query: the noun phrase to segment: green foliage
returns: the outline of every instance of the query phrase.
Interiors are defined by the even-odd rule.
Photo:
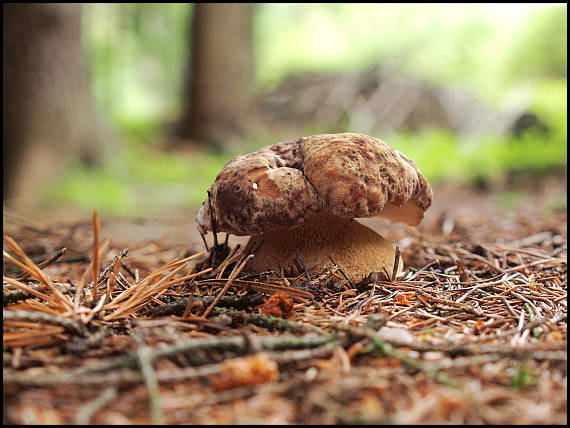
[[[552,198],[549,205],[546,210],[547,213],[550,214],[557,212],[562,212],[567,211],[567,196],[565,193],[563,196],[559,196]]]
[[[117,178],[100,170],[90,170],[83,167],[74,166],[66,170],[64,176],[55,184],[48,189],[45,194],[45,203],[69,203],[87,209],[97,207],[100,212],[105,213],[117,213],[134,204],[133,196],[129,191],[123,180]]]
[[[463,142],[454,134],[446,130],[426,130],[419,133],[395,135],[388,143],[414,159],[422,172],[431,183],[450,179],[471,184],[480,180],[492,180],[510,172],[524,171],[540,175],[559,167],[566,167],[567,149],[566,118],[560,118],[559,122],[550,124],[550,131],[546,135],[531,128],[519,138],[513,137],[484,137],[478,140]]]
[[[564,79],[544,79],[535,84],[534,88],[532,102],[528,109],[537,114],[547,125],[555,127],[559,133],[563,133],[565,139],[566,133],[567,109],[567,81],[565,77]]]
[[[54,203],[71,203],[87,209],[96,206],[103,214],[131,214],[143,209],[146,214],[156,213],[170,206],[198,206],[206,199],[206,191],[222,167],[230,159],[229,155],[202,153],[189,155],[160,152],[141,145],[130,143],[123,150],[113,154],[101,169],[90,169],[76,165],[68,169],[63,177],[48,190],[45,200]]]
[[[398,134],[394,135],[392,139],[385,141],[390,145],[413,159],[415,161],[422,172],[430,182],[435,182],[447,179],[454,179],[461,178],[467,171],[465,161],[466,156],[465,149],[459,145],[457,137],[452,133],[446,130],[434,129],[428,129],[418,133],[412,133]]]
[[[163,3],[91,3],[84,5],[83,16],[83,37],[88,56],[93,90],[100,105],[115,123],[127,120],[141,119],[154,121],[174,118],[178,112],[181,99],[180,95],[188,56],[187,30],[191,12],[191,4]]]
[[[477,9],[470,5],[340,4],[266,4],[259,8],[255,30],[255,44],[258,61],[257,67],[260,83],[271,86],[292,71],[307,70],[327,71],[353,69],[379,62],[392,63],[412,74],[448,82],[462,75],[462,80],[477,70],[482,48],[490,39],[496,29]]]
[[[526,25],[520,30],[513,42],[512,51],[508,60],[507,69],[509,76],[517,79],[532,77],[566,78],[567,70],[567,7],[560,5],[556,7],[542,9],[533,14]]]
[[[551,78],[566,78],[566,4],[537,9],[537,5],[409,4],[297,4],[262,3],[255,6],[253,41],[255,56],[255,78],[262,89],[277,84],[292,72],[310,70],[325,72],[362,68],[378,62],[437,84],[459,87],[487,102],[499,105],[518,85],[539,83],[536,79]],[[174,120],[180,110],[184,76],[187,71],[189,30],[192,5],[172,3],[135,4],[85,4],[84,9],[84,41],[88,55],[94,91],[101,106],[115,123],[136,119],[151,120],[155,123]]]
[[[528,389],[530,387],[536,384],[536,379],[530,371],[523,365],[511,379],[511,386],[513,389],[520,390]]]
[[[530,79],[566,77],[566,4],[540,8],[531,5],[417,4],[263,4],[258,6],[254,30],[254,46],[256,53],[256,76],[263,87],[272,87],[293,72],[308,70],[324,72],[357,69],[377,63],[393,66],[397,70],[425,79],[435,84],[460,87],[486,102],[498,105],[516,86]]]
[[[496,192],[493,196],[493,200],[497,206],[505,210],[512,210],[518,208],[523,201],[525,197],[525,193],[520,191],[502,191]]]
[[[489,138],[483,141],[477,153],[473,153],[470,163],[473,169],[484,175],[490,175],[504,171],[527,171],[544,172],[553,167],[566,165],[567,146],[556,138],[550,138],[530,130],[519,139],[511,138]]]

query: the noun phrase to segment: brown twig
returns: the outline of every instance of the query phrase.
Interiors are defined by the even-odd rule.
[[[390,277],[391,282],[394,282],[396,278],[398,272],[398,268],[400,259],[400,249],[398,245],[396,245],[394,263],[392,273]]]
[[[84,325],[73,319],[60,317],[40,312],[36,312],[20,310],[9,310],[3,309],[3,320],[17,320],[37,322],[58,325],[63,327],[68,331],[79,334],[86,337],[87,331]]]
[[[250,253],[240,264],[235,266],[228,279],[228,280],[216,298],[204,312],[201,317],[205,319],[209,314],[218,302],[221,297],[225,294],[234,280],[244,267],[249,260],[255,256]]]
[[[98,293],[97,287],[98,283],[99,263],[98,245],[99,247],[99,237],[100,225],[98,213],[96,208],[94,208],[93,213],[93,228],[94,232],[93,251],[93,261],[92,265],[93,283],[94,283],[93,290],[93,300],[97,301]]]
[[[38,264],[38,268],[42,269],[52,264],[62,257],[65,253],[67,249],[64,247],[57,251],[57,253],[48,259]],[[26,279],[30,277],[30,273],[26,272],[24,272],[24,273],[16,277],[15,279],[21,281]]]
[[[353,284],[346,274],[342,269],[333,259],[331,255],[328,255],[328,257],[331,261],[337,268],[341,273],[351,287],[352,289],[354,286]]]
[[[232,285],[239,287],[261,292],[270,293],[283,292],[292,297],[307,299],[313,299],[314,295],[307,291],[292,287],[283,286],[276,284],[264,282],[252,281],[238,279],[234,279]],[[220,283],[225,284],[227,280],[213,279],[201,280],[196,282],[200,284],[211,284]]]
[[[157,425],[163,424],[164,418],[161,409],[159,388],[158,384],[158,380],[152,364],[152,351],[145,345],[141,344],[136,351],[139,366],[148,390],[149,396],[150,411],[152,424]]]
[[[80,425],[85,425],[89,424],[91,419],[96,412],[103,408],[117,397],[118,393],[118,388],[110,386],[103,390],[103,391],[96,399],[86,403],[79,408],[75,417],[75,424]]]
[[[4,238],[11,248],[23,259],[27,266],[25,270],[52,292],[55,300],[64,307],[71,309],[72,306],[70,301],[56,288],[48,276],[41,271],[38,267],[24,252],[13,239],[6,235]],[[4,251],[4,257],[23,268],[23,265]]]

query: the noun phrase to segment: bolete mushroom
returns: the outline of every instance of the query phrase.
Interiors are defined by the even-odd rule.
[[[195,220],[202,235],[213,230],[239,235],[252,235],[245,248],[256,254],[245,267],[246,271],[257,273],[272,270],[295,274],[298,270],[294,261],[302,255],[307,267],[324,265],[332,258],[353,281],[358,281],[373,271],[393,273],[395,257],[395,247],[374,231],[353,219],[376,216],[411,225],[418,225],[431,203],[433,193],[432,188],[411,159],[378,139],[359,133],[341,133],[316,135],[278,143],[249,154],[235,157],[226,164],[208,190],[209,200],[202,205]],[[397,271],[402,269],[401,257]]]

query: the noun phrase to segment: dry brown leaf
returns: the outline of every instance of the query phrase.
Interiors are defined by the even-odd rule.
[[[261,308],[261,314],[268,316],[272,316],[284,318],[288,318],[291,314],[293,309],[294,304],[293,299],[283,292],[277,292],[270,297]]]
[[[221,363],[222,367],[222,372],[213,376],[211,380],[212,384],[216,390],[225,390],[234,388],[244,386],[274,382],[279,379],[279,372],[277,363],[270,358],[264,353],[257,353],[251,356],[228,359]]]

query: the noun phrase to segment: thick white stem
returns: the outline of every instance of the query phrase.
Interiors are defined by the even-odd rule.
[[[279,271],[283,269],[286,274],[295,275],[299,272],[293,260],[302,256],[308,269],[314,274],[322,271],[325,265],[332,266],[330,255],[352,281],[360,280],[373,271],[386,272],[391,276],[394,267],[395,249],[393,245],[371,229],[353,219],[337,217],[327,212],[315,215],[296,228],[284,228],[251,237],[247,245],[247,250],[255,252],[255,257],[246,265],[246,270],[253,273],[259,273],[270,270]],[[397,273],[402,270],[403,265],[400,257]]]

